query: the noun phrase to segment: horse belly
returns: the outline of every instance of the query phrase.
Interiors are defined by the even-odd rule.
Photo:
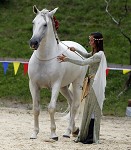
[[[73,81],[77,79],[77,81],[78,79],[81,84],[81,77],[83,76],[84,78],[85,74],[85,71],[83,70],[85,70],[83,66],[79,66],[74,64],[68,63],[68,65],[64,74],[63,77],[61,85],[62,87],[68,85],[73,82]]]

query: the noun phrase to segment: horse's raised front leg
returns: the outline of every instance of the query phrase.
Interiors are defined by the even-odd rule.
[[[38,132],[39,134],[39,120],[40,106],[39,101],[40,103],[40,89],[34,84],[32,84],[31,80],[29,83],[30,90],[32,97],[33,102],[33,106],[34,120],[34,129],[32,134],[30,138],[31,139],[36,139],[37,137]]]
[[[58,140],[58,136],[56,134],[56,126],[54,117],[56,109],[56,103],[58,96],[60,88],[60,84],[58,83],[56,84],[52,87],[51,100],[49,104],[48,109],[50,115],[51,123],[51,134],[50,138],[57,141]]]

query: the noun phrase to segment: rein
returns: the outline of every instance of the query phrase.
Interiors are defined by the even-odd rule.
[[[60,40],[58,36],[56,28],[54,19],[52,18],[51,17],[53,28],[54,34],[58,45],[60,41],[63,45],[65,45],[69,50],[70,47],[62,42]],[[84,59],[80,54],[75,51],[74,53],[80,57],[84,60]]]
[[[59,43],[60,42],[67,47],[68,50],[70,47],[62,42],[60,40],[58,36],[55,22],[56,18],[51,17],[52,24],[55,37],[55,38],[57,42],[57,46]],[[43,60],[40,59],[36,56],[40,61],[46,61],[51,60],[57,57],[56,55],[55,57],[48,59],[43,59],[45,60],[41,59]],[[75,51],[74,53],[80,57],[84,60],[84,59],[80,54]],[[46,22],[46,18],[44,14],[43,16]],[[54,19],[55,19],[55,20],[54,21]],[[58,49],[59,49],[59,48],[58,47]]]
[[[84,59],[80,54],[75,51],[73,52],[80,57],[84,60]],[[65,45],[69,50],[70,47],[65,44],[64,43],[60,41],[63,45]]]

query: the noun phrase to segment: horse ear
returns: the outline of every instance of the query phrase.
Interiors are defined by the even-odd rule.
[[[55,8],[55,9],[49,12],[49,16],[53,17],[53,16],[56,12],[58,8]]]
[[[33,11],[35,14],[39,13],[39,11],[36,6],[35,4],[33,7]]]

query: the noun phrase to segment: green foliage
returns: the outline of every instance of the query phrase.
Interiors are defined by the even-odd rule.
[[[106,5],[104,0],[94,1],[96,0],[54,0],[37,0],[37,2],[34,0],[20,0],[22,1],[13,0],[9,1],[9,0],[4,1],[0,0],[0,10],[1,14],[0,21],[0,57],[5,57],[20,58],[29,59],[32,53],[28,43],[32,35],[32,21],[35,16],[32,10],[33,5],[37,5],[37,7],[41,10],[44,8],[50,9],[54,9],[56,7],[60,7],[55,15],[59,21],[60,25],[58,32],[58,34],[61,40],[70,40],[75,41],[81,44],[85,47],[88,43],[88,37],[91,32],[98,31],[102,32],[104,36],[104,45],[105,51],[107,58],[108,63],[125,64],[129,64],[129,60],[130,52],[129,50],[130,46],[127,40],[121,34],[119,29],[116,25],[107,14],[105,10]],[[13,99],[27,103],[31,103],[31,97],[28,85],[28,75],[24,76],[22,70],[23,72],[22,64],[18,71],[17,75],[14,75],[13,69],[13,65],[10,64],[6,75],[4,75],[2,65],[0,65],[0,99]],[[104,114],[111,115],[125,115],[125,109],[127,105],[127,100],[131,98],[131,92],[130,90],[125,93],[118,99],[117,96],[123,89],[126,81],[129,75],[123,75],[121,71],[110,71],[107,78],[106,99],[104,106]],[[115,19],[119,20],[121,16],[124,16],[124,0],[114,0],[116,1],[111,1],[110,5],[109,10],[115,18]],[[131,2],[128,0],[128,13],[124,18],[121,23],[123,31],[129,36],[131,35],[130,25],[131,23]],[[47,90],[41,90],[41,103],[43,107],[49,102],[50,98],[50,92]],[[59,95],[59,102],[64,101],[63,96]],[[90,48],[87,49],[90,51]]]
[[[122,96],[119,96],[120,93],[124,88],[125,83],[128,77],[128,74],[124,75],[123,76],[122,71],[118,71],[112,70],[113,71],[109,71],[109,73],[107,77],[107,81],[106,94],[106,99],[104,105],[104,107],[103,111],[105,115],[110,115],[123,116],[125,115],[125,111],[128,104],[128,99],[130,99],[131,97],[131,89],[130,89],[125,93],[122,94]]]

